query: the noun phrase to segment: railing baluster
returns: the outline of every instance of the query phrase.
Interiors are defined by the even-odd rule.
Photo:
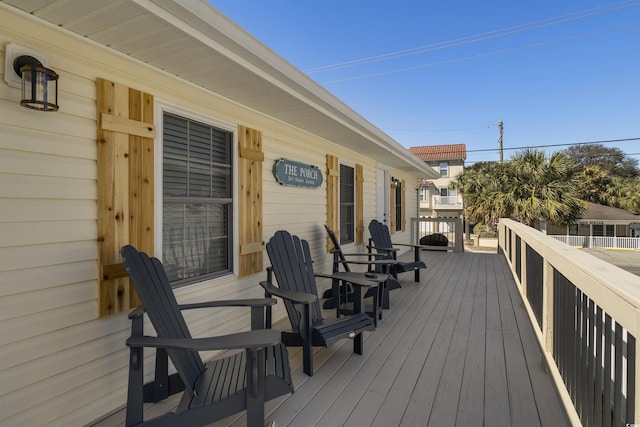
[[[622,393],[623,389],[622,375],[623,371],[622,361],[623,359],[622,329],[619,323],[615,322],[615,381],[613,385],[614,393],[614,425],[623,425],[622,409],[623,399]]]
[[[586,395],[585,404],[587,409],[586,414],[586,425],[594,425],[594,389],[595,385],[594,364],[594,358],[595,342],[597,338],[594,322],[595,321],[594,302],[589,298],[588,317],[588,329],[587,364],[586,389]]]
[[[604,427],[611,427],[612,417],[612,410],[611,389],[612,385],[611,374],[611,366],[612,336],[612,322],[611,317],[607,314],[605,314],[605,341],[604,354],[605,358],[604,365]]]
[[[631,424],[635,422],[635,389],[636,367],[635,365],[636,361],[636,340],[631,334],[627,334],[627,389],[626,387],[627,397],[626,418],[625,422]]]
[[[579,342],[579,361],[578,378],[579,376],[577,397],[579,404],[579,414],[585,425],[587,418],[586,414],[588,408],[586,398],[586,393],[587,385],[586,381],[587,375],[587,362],[589,355],[587,354],[588,344],[588,310],[588,298],[586,294],[582,293],[580,313],[581,315],[581,330]]]
[[[596,355],[595,378],[595,421],[594,425],[601,425],[603,410],[603,375],[604,375],[602,363],[603,363],[603,312],[601,308],[597,306],[596,321]]]

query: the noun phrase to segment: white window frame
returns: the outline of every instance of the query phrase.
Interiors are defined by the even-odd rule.
[[[440,177],[449,177],[449,162],[445,161],[440,161],[438,165],[439,167],[439,173]],[[443,171],[444,169],[445,173],[443,175]],[[443,170],[443,165],[445,166]]]
[[[338,223],[340,230],[339,234],[340,244],[350,244],[355,243],[356,221],[357,200],[356,189],[356,171],[355,164],[344,162],[339,162],[338,193]],[[353,175],[353,213],[352,222],[353,226],[351,232],[352,237],[353,235],[353,240],[349,241],[342,241],[342,237],[344,234],[342,229],[341,216],[342,218],[341,205],[342,207],[341,198],[341,189],[342,185],[341,181],[342,175],[341,170],[341,166],[349,167],[352,171]]]
[[[191,110],[170,102],[156,99],[154,112],[156,119],[156,137],[154,141],[154,178],[155,182],[154,201],[154,256],[162,261],[163,235],[163,146],[163,121],[164,113],[174,114],[189,120],[197,121],[232,133],[231,161],[232,169],[232,225],[233,229],[231,234],[232,242],[231,246],[233,263],[231,267],[231,271],[227,274],[212,278],[205,278],[201,281],[186,284],[185,286],[191,286],[203,283],[215,283],[238,275],[239,267],[239,257],[238,212],[238,155],[237,151],[238,141],[238,129],[236,124],[218,119],[206,114]]]

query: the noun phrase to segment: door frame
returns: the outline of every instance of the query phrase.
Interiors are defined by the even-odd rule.
[[[376,219],[384,224],[389,226],[390,210],[390,174],[389,167],[378,162],[376,169]]]

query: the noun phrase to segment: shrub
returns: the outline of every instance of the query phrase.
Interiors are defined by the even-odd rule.
[[[474,232],[478,237],[483,238],[496,238],[499,236],[498,235],[497,231],[489,230],[487,226],[484,224],[476,224],[474,228]]]

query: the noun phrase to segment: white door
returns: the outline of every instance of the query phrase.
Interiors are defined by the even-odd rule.
[[[389,170],[379,165],[376,172],[376,219],[381,222],[388,225],[390,197],[390,177]]]

